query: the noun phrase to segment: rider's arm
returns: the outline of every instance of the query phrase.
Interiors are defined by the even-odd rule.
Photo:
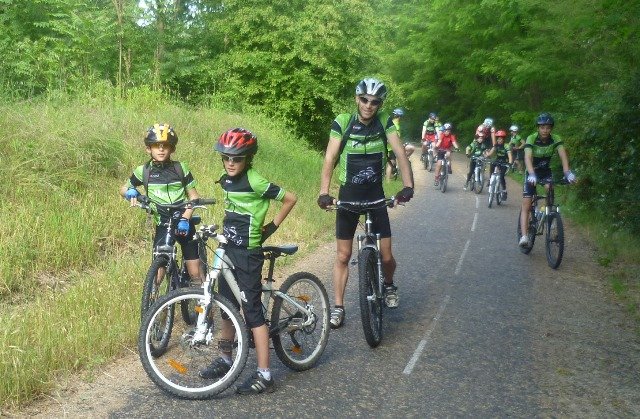
[[[533,174],[535,173],[533,165],[533,159],[532,157],[533,153],[531,148],[529,147],[525,147],[524,150],[524,160],[528,175],[529,174]]]
[[[286,191],[284,197],[282,201],[282,205],[280,209],[273,219],[273,223],[277,226],[280,226],[291,210],[297,202],[297,197],[293,193]]]
[[[191,188],[186,190],[187,196],[189,200],[199,199],[199,194],[195,188]],[[194,209],[192,208],[186,208],[182,215],[183,218],[190,219],[193,213]]]
[[[392,132],[387,134],[387,140],[396,156],[396,160],[398,165],[402,176],[403,186],[414,188],[413,181],[413,177],[410,164],[408,159],[404,151],[404,149],[396,132]],[[325,163],[326,165],[326,158]]]
[[[325,152],[325,156],[324,160],[321,174],[320,195],[328,194],[332,175],[336,160],[339,158],[339,154],[341,142],[341,139],[337,138],[330,138]]]
[[[561,145],[559,145],[557,149],[558,154],[560,158],[564,173],[568,172],[570,170],[568,158],[565,148]]]
[[[513,155],[511,150],[508,150],[507,153],[508,156],[508,160],[509,164],[513,164]]]
[[[421,138],[424,139],[426,134],[426,125],[423,124],[422,130],[422,134]]]
[[[484,157],[489,157],[493,155],[496,151],[496,146],[494,146],[489,149],[485,151],[484,155],[486,156]]]

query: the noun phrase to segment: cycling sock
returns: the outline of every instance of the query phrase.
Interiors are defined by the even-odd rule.
[[[384,286],[387,287],[389,287],[394,286],[394,282],[393,281],[390,283],[384,282]]]
[[[344,309],[344,306],[342,305],[336,305],[333,307],[337,308]]]
[[[269,368],[264,369],[262,368],[258,368],[257,370],[262,376],[265,380],[269,381],[271,378],[271,373]]]

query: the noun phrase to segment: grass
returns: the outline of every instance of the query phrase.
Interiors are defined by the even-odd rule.
[[[0,104],[0,122],[4,139],[0,158],[1,194],[0,211],[6,215],[0,225],[0,323],[7,325],[0,334],[0,407],[16,407],[47,391],[59,375],[90,368],[111,359],[134,344],[137,333],[141,284],[150,259],[149,226],[143,212],[130,207],[116,192],[136,166],[147,160],[142,140],[146,128],[155,122],[170,122],[180,136],[175,159],[186,161],[199,183],[197,188],[201,196],[222,198],[216,182],[222,172],[222,163],[212,147],[219,135],[231,127],[242,126],[253,131],[259,137],[259,152],[254,162],[256,169],[267,178],[298,195],[298,203],[282,226],[270,241],[274,243],[294,242],[299,244],[303,255],[332,237],[334,214],[320,211],[315,204],[319,187],[321,155],[307,148],[305,143],[271,120],[258,116],[229,114],[213,109],[178,106],[148,91],[137,92],[125,100],[115,99],[116,95],[108,92],[89,92],[83,98]],[[222,205],[217,205],[202,213],[205,223],[222,222]],[[279,204],[273,204],[270,212],[274,214]]]

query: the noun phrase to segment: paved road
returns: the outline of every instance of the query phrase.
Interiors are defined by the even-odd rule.
[[[567,256],[559,271],[549,270],[539,243],[530,256],[521,255],[515,244],[515,221],[518,211],[518,185],[511,185],[509,200],[503,207],[486,208],[486,193],[478,195],[462,191],[463,158],[458,156],[448,191],[443,195],[432,187],[432,175],[416,167],[417,190],[414,200],[392,214],[395,252],[398,263],[397,282],[401,296],[400,309],[386,312],[384,343],[376,349],[369,348],[363,338],[357,302],[357,274],[353,268],[347,292],[345,327],[331,333],[329,344],[317,368],[297,374],[284,367],[274,355],[273,366],[278,388],[274,394],[241,398],[230,391],[213,400],[194,402],[170,398],[154,387],[142,373],[136,356],[122,363],[141,379],[120,391],[118,400],[105,410],[113,417],[152,417],[157,416],[240,417],[268,415],[282,417],[346,417],[541,416],[640,416],[640,386],[637,379],[640,355],[638,339],[625,324],[618,308],[606,301],[602,287],[578,280],[570,272],[581,273],[576,250],[569,242]],[[318,272],[332,294],[329,259]],[[256,368],[253,352],[241,379]],[[607,327],[589,322],[590,315],[602,317]],[[598,312],[581,311],[580,305],[602,307]],[[90,406],[83,413],[93,415]]]

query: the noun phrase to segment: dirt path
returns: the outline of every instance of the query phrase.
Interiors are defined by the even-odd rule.
[[[568,234],[565,257],[560,270],[552,271],[543,263],[537,264],[536,280],[533,285],[536,311],[533,320],[537,336],[533,352],[536,384],[539,389],[539,405],[542,416],[598,417],[607,416],[640,417],[640,387],[637,379],[640,368],[640,343],[633,323],[620,304],[616,303],[606,279],[607,270],[596,263],[596,251],[576,226],[566,223]],[[131,351],[123,354],[121,358],[93,372],[91,376],[72,376],[45,398],[17,412],[1,412],[5,415],[19,417],[105,417],[122,406],[129,391],[136,389],[155,391],[143,371],[136,353]],[[334,243],[326,243],[310,256],[290,267],[289,271],[308,270],[329,281],[334,254]],[[459,181],[460,174],[466,172],[466,161],[460,156],[456,156],[454,181]],[[509,186],[509,199],[518,199],[520,187],[512,181]],[[417,187],[423,187],[433,180],[431,175],[416,176]],[[420,170],[418,160],[414,157],[413,164],[416,171]],[[326,284],[332,299],[331,285]]]

